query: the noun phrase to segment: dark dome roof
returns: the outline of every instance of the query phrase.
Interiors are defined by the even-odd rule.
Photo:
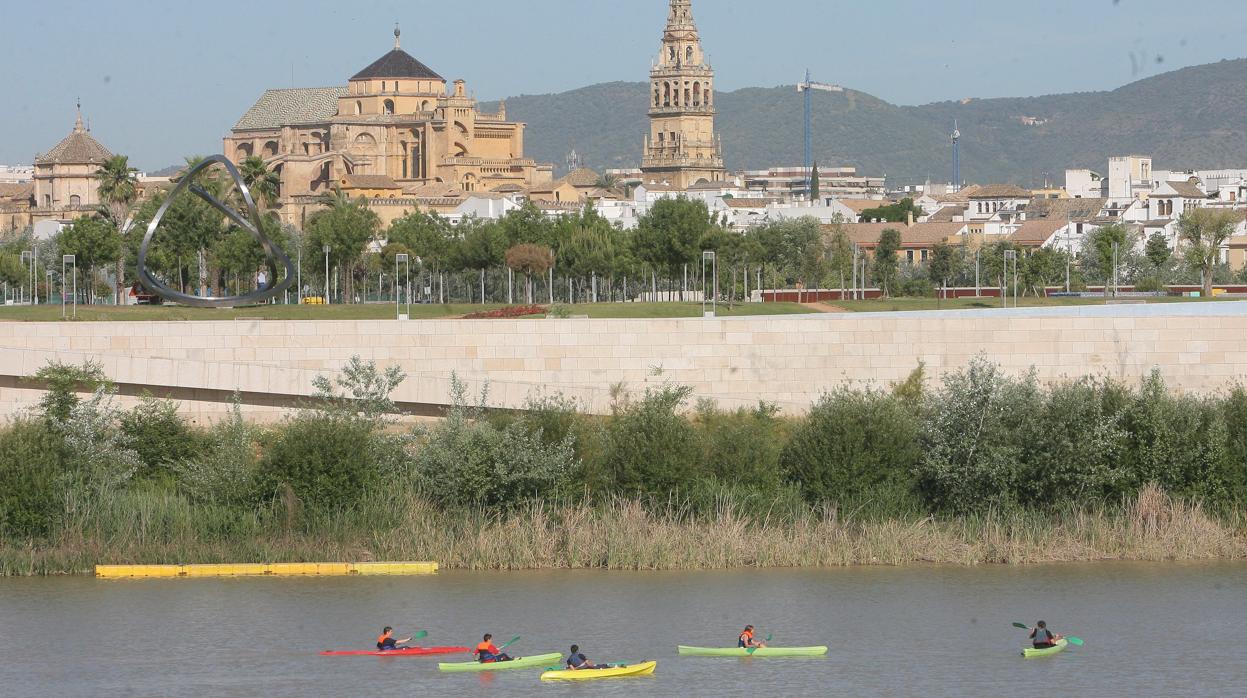
[[[351,78],[351,80],[362,80],[384,78],[425,79],[443,81],[442,77],[404,51],[396,48],[362,70]]]

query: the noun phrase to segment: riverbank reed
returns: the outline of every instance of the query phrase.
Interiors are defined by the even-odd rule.
[[[1152,485],[1119,506],[1045,514],[1019,510],[952,517],[854,518],[834,508],[814,508],[774,517],[740,511],[727,501],[705,513],[674,506],[658,509],[633,499],[571,504],[532,503],[507,512],[472,509],[445,511],[416,496],[385,496],[363,506],[322,515],[294,530],[285,529],[279,510],[236,519],[231,513],[157,493],[137,494],[102,507],[84,503],[57,538],[38,545],[0,544],[0,571],[7,576],[89,572],[95,563],[150,564],[242,562],[433,560],[446,569],[495,570],[564,569],[656,570],[933,564],[1018,564],[1112,560],[1198,560],[1247,558],[1247,534],[1208,514],[1201,505],[1173,498]],[[380,510],[383,527],[374,525]]]

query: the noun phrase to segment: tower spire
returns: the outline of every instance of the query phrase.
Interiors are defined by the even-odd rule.
[[[80,98],[76,98],[76,120],[74,130],[76,132],[82,132],[85,130],[82,117],[81,108],[81,103]]]
[[[396,20],[394,31],[394,50],[400,50],[400,40],[401,32],[399,27],[399,23]]]

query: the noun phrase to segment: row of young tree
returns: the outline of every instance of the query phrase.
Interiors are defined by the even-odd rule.
[[[869,254],[854,246],[844,220],[825,229],[813,218],[765,224],[741,233],[726,229],[703,202],[678,198],[657,201],[630,231],[611,224],[591,207],[552,219],[530,202],[496,220],[468,218],[455,225],[433,213],[415,212],[385,227],[366,201],[335,191],[322,197],[323,207],[308,218],[303,229],[281,224],[275,211],[280,179],[258,156],[241,162],[239,173],[259,206],[262,232],[297,261],[299,280],[305,294],[330,296],[342,302],[395,297],[401,284],[430,302],[565,302],[679,299],[712,286],[702,273],[704,252],[716,252],[720,299],[730,303],[760,288],[880,288],[885,295],[929,296],[948,286],[1006,287],[1020,294],[1042,295],[1045,287],[1132,284],[1143,290],[1161,290],[1170,283],[1201,283],[1209,293],[1213,284],[1236,280],[1219,252],[1238,222],[1234,212],[1196,208],[1178,222],[1179,256],[1160,233],[1143,242],[1122,225],[1108,225],[1088,234],[1076,254],[1056,248],[1022,249],[1003,239],[974,248],[967,244],[936,243],[924,262],[903,259],[901,229],[885,229]],[[21,250],[35,249],[45,269],[59,271],[59,255],[74,255],[88,298],[124,287],[126,279],[135,279],[138,249],[150,220],[165,202],[167,191],[139,200],[135,171],[123,156],[116,156],[99,170],[100,215],[75,220],[50,246],[19,238],[0,247],[0,279],[19,286],[28,275],[19,260]],[[233,294],[254,288],[265,258],[259,243],[198,196],[183,195],[171,204],[154,239],[147,263],[157,277],[185,292]],[[222,173],[209,171],[198,178],[203,189],[242,210],[242,197]],[[888,210],[888,218],[915,213],[904,201]],[[101,271],[111,271],[112,284],[97,283]],[[410,270],[395,265],[403,253],[411,263]],[[202,160],[189,157],[188,169]],[[1005,260],[1016,254],[1016,267]]]

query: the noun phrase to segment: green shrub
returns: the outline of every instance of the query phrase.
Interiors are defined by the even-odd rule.
[[[147,476],[164,471],[163,466],[169,463],[182,462],[195,458],[203,448],[202,438],[178,414],[176,405],[170,401],[145,397],[139,405],[120,416],[120,429],[127,439],[130,447],[138,456],[142,466],[139,474]]]
[[[78,366],[51,361],[36,372],[34,378],[44,383],[47,388],[39,403],[40,412],[52,424],[62,424],[69,418],[72,408],[79,404],[80,400],[76,393],[79,389],[93,391],[102,386],[107,385],[108,381],[100,364],[90,361]]]
[[[262,485],[265,492],[274,493],[286,485],[304,505],[313,508],[327,508],[351,504],[371,485],[377,481],[378,470],[373,466],[374,448],[374,435],[371,423],[338,414],[314,413],[290,419],[279,428],[261,461]]]
[[[740,409],[730,412],[719,411],[709,403],[701,403],[698,407],[694,422],[700,447],[703,471],[720,482],[766,498],[774,496],[779,490],[783,480],[780,468],[780,455],[787,437],[787,424],[777,417],[778,407],[762,403],[752,410]]]
[[[1084,379],[1055,385],[1042,399],[1042,406],[1037,415],[1038,423],[1033,432],[1034,441],[1023,453],[1026,465],[1018,497],[1029,504],[1055,505],[1060,504],[1117,501],[1128,492],[1132,479],[1123,461],[1128,436],[1122,424],[1122,396],[1129,393],[1112,381]]]
[[[1222,404],[1228,438],[1225,483],[1227,490],[1227,498],[1229,502],[1240,504],[1247,502],[1247,388],[1239,384],[1227,395]]]
[[[17,421],[0,431],[0,536],[23,538],[48,536],[56,530],[63,513],[63,444],[61,436],[41,421],[25,419]]]
[[[603,468],[616,492],[629,496],[645,495],[666,498],[679,491],[687,491],[703,474],[698,467],[700,457],[696,433],[690,422],[677,411],[691,392],[687,387],[668,386],[647,390],[643,399],[636,402],[616,404],[613,414],[606,427],[606,451],[603,457]]]
[[[518,420],[500,428],[487,421],[471,419],[463,406],[458,404],[449,411],[445,420],[436,426],[417,430],[419,444],[414,457],[414,469],[420,488],[442,506],[475,506],[508,507],[528,499],[556,499],[563,493],[577,467],[570,435],[565,435],[559,443],[545,443],[540,427],[532,431]]]
[[[966,370],[945,375],[943,388],[930,395],[922,437],[924,453],[918,463],[917,472],[921,494],[931,507],[956,513],[965,513],[1016,504],[1025,455],[1033,447],[1037,415],[1043,405],[1033,372],[1024,379],[1014,379],[1003,374],[998,366],[976,357]]]
[[[782,469],[787,479],[800,485],[807,500],[812,502],[869,503],[872,508],[909,507],[914,501],[914,468],[921,454],[919,420],[899,397],[876,390],[839,389],[820,398],[802,424],[795,429],[781,456]]]
[[[190,500],[200,503],[240,506],[254,505],[262,496],[257,442],[259,430],[243,421],[239,405],[235,402],[229,418],[211,428],[207,433],[202,448],[180,459],[167,462],[168,467],[175,475],[179,488]]]
[[[1135,290],[1141,292],[1163,292],[1167,290],[1167,286],[1163,279],[1158,276],[1152,275],[1148,275],[1138,279],[1135,284]]]
[[[1200,496],[1222,501],[1230,494],[1227,488],[1235,478],[1229,430],[1225,418],[1215,401],[1170,393],[1158,371],[1153,372],[1144,382],[1124,412],[1123,421],[1129,436],[1123,459],[1132,476],[1131,486],[1133,490],[1153,482],[1172,494]]]

